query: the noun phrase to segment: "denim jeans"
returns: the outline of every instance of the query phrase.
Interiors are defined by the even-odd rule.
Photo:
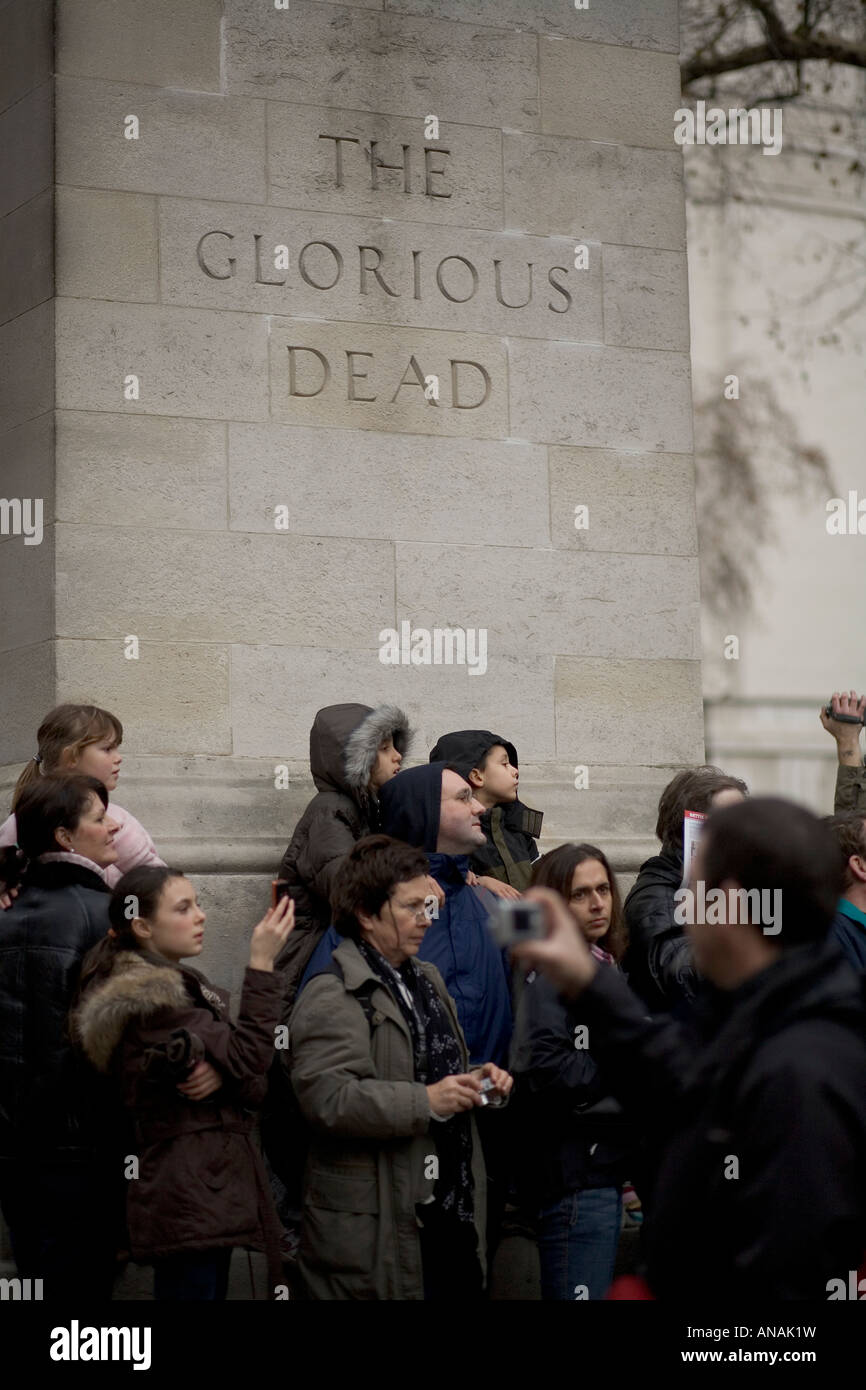
[[[154,1300],[159,1301],[222,1301],[226,1300],[232,1250],[230,1246],[211,1250],[182,1252],[153,1261],[154,1275]]]
[[[578,1298],[603,1299],[612,1281],[621,1226],[622,1198],[618,1187],[585,1189],[565,1196],[558,1202],[541,1210],[538,1217],[538,1241],[541,1269],[542,1299],[550,1301],[572,1301]]]

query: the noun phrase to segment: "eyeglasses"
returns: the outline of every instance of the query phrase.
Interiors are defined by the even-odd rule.
[[[392,912],[398,911],[405,916],[412,916],[416,922],[424,921],[428,925],[432,918],[433,909],[424,904],[417,908],[407,905],[403,905],[389,901]]]

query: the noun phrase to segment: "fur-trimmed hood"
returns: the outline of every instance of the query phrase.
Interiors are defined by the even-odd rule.
[[[190,999],[181,971],[168,964],[158,965],[135,951],[120,951],[116,958],[110,975],[90,987],[75,1015],[74,1024],[77,1038],[90,1062],[101,1072],[108,1072],[114,1053],[129,1023],[136,1019],[146,1018],[162,1010],[189,1007]]]
[[[391,736],[397,749],[405,758],[413,736],[406,716],[400,708],[389,703],[373,708],[360,704],[344,704],[325,707],[317,712],[310,734],[310,766],[313,779],[318,791],[338,791],[349,794],[356,800],[366,797],[368,785],[380,743]]]

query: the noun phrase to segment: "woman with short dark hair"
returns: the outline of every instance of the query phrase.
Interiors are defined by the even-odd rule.
[[[20,892],[0,923],[0,1202],[9,1229],[19,1277],[42,1279],[44,1299],[69,1298],[71,1293],[108,1299],[113,1278],[116,1204],[111,1201],[111,1181],[106,1172],[101,1093],[93,1087],[70,1041],[66,1018],[77,987],[83,957],[109,930],[109,890],[103,873],[116,861],[116,824],[107,813],[108,795],[102,782],[93,777],[74,774],[40,778],[24,790],[17,805],[17,848],[0,850],[0,881]]]
[[[490,1063],[469,1072],[467,1051],[454,1004],[436,967],[416,959],[431,917],[427,859],[423,852],[382,834],[361,839],[347,856],[335,880],[332,904],[335,925],[343,938],[327,970],[311,977],[294,1008],[290,1035],[291,1081],[312,1134],[306,1172],[299,1266],[311,1298],[465,1301],[481,1295],[485,1262],[485,1173],[472,1114],[477,1105],[504,1100],[511,1088],[511,1076]]]

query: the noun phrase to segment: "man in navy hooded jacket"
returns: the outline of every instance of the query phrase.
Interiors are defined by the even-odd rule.
[[[473,1066],[489,1061],[506,1067],[512,1028],[510,982],[503,955],[486,928],[493,897],[485,888],[468,886],[469,855],[487,841],[480,820],[484,807],[475,799],[468,783],[444,763],[436,762],[402,771],[380,789],[381,831],[427,852],[431,875],[445,892],[418,955],[437,966],[455,1003]],[[301,984],[329,965],[331,954],[340,941],[332,927],[317,947]]]

